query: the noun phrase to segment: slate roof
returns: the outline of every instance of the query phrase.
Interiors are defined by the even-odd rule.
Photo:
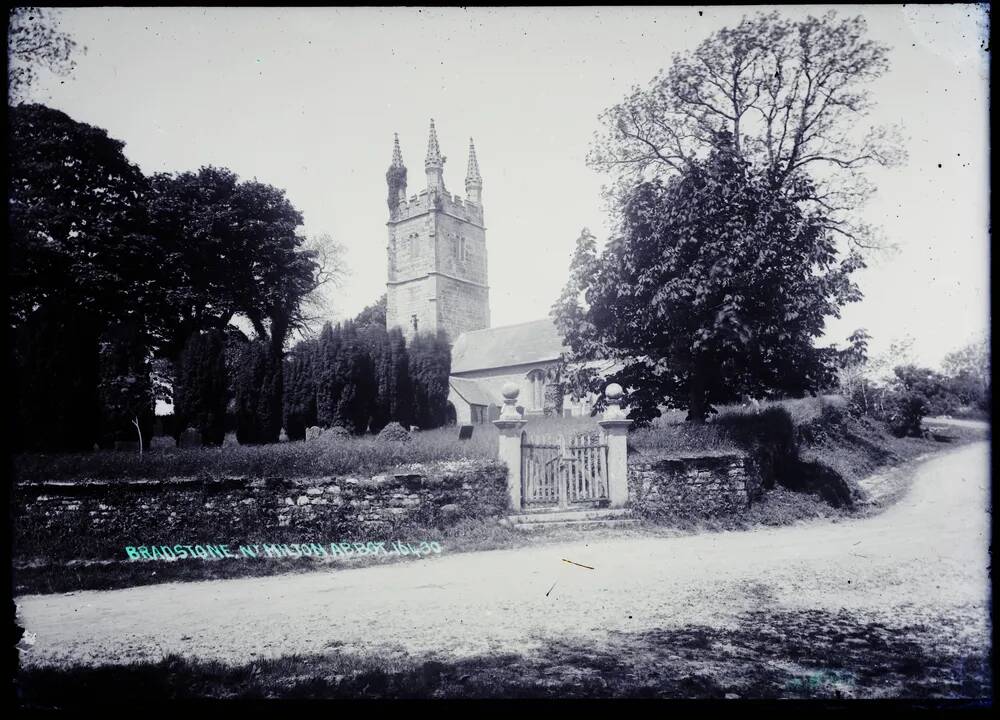
[[[519,324],[466,332],[459,336],[452,349],[452,363],[451,372],[455,373],[556,360],[563,351],[562,339],[550,317],[538,320]]]
[[[494,398],[484,386],[475,380],[451,376],[449,379],[450,386],[467,402],[471,405],[481,405],[485,406],[503,404],[496,398]]]

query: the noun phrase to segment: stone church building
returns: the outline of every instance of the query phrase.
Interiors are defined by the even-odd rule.
[[[458,424],[481,423],[495,420],[503,403],[501,389],[506,382],[515,382],[520,388],[518,411],[527,416],[551,413],[571,415],[590,414],[591,399],[576,402],[561,395],[556,384],[562,340],[550,318],[501,327],[490,327],[487,250],[482,199],[483,183],[473,142],[470,138],[464,200],[445,189],[443,168],[446,160],[439,147],[435,126],[431,119],[425,164],[426,187],[407,197],[407,175],[397,135],[394,142],[392,161],[386,175],[388,187],[388,274],[386,308],[387,328],[400,327],[408,340],[417,332],[444,330],[453,344],[449,399]]]

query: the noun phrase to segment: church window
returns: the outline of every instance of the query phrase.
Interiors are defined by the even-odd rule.
[[[530,393],[531,409],[536,410],[542,410],[544,406],[545,376],[544,370],[532,370],[528,375],[528,379],[530,384]]]
[[[411,258],[416,258],[418,255],[418,233],[413,233],[410,237],[410,254]]]

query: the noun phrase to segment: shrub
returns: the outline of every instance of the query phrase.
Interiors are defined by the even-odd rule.
[[[409,431],[404,428],[397,422],[391,422],[384,427],[378,434],[377,439],[381,442],[409,442],[411,438]]]
[[[926,396],[918,392],[903,390],[894,393],[889,397],[888,406],[887,421],[892,432],[898,437],[918,437],[922,436],[921,422],[928,412],[930,404]]]

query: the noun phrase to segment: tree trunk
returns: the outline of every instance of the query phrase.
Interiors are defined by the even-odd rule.
[[[700,371],[696,371],[692,376],[689,394],[689,401],[688,414],[685,421],[695,424],[704,424],[707,418],[708,406],[705,389],[705,379]]]

